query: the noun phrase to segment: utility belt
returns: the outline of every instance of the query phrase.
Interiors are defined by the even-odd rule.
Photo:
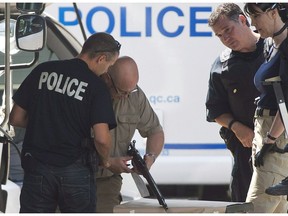
[[[94,140],[91,138],[86,138],[81,141],[82,154],[81,157],[77,160],[75,162],[86,166],[90,168],[90,169],[93,173],[97,172],[99,164],[99,156],[94,144]],[[28,152],[24,153],[22,150],[21,157],[21,162],[22,168],[26,171],[31,171],[35,170],[39,163],[46,165],[40,161],[39,161],[35,158],[34,158],[32,154]]]
[[[255,111],[254,117],[258,117],[271,116],[275,116],[277,112],[277,110],[267,109],[262,108],[258,107],[257,107]]]
[[[29,152],[21,152],[21,166],[25,172],[33,172],[37,169],[41,169],[45,166],[46,167],[59,167],[57,166],[48,164],[37,159]],[[88,166],[86,162],[83,157],[80,157],[80,158],[73,162],[74,163],[81,164],[87,166]]]
[[[50,165],[41,161],[37,159],[29,152],[21,152],[21,166],[25,172],[34,172],[35,170],[40,168],[44,166],[47,167],[58,167],[54,165]],[[75,163],[83,165],[89,167],[91,171],[96,172],[98,168],[98,155],[92,154],[87,151],[85,152],[87,153],[83,153],[80,158],[79,157],[76,161],[72,162]]]

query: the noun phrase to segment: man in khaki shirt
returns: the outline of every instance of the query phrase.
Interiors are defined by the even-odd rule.
[[[113,107],[116,117],[117,127],[110,131],[112,138],[112,146],[110,154],[110,162],[111,166],[107,169],[100,167],[96,175],[97,195],[97,208],[96,212],[106,213],[113,212],[114,206],[120,204],[121,200],[122,200],[120,192],[122,184],[122,180],[121,173],[129,173],[134,172],[127,166],[127,162],[133,158],[127,155],[128,147],[136,130],[137,129],[142,137],[147,138],[146,145],[146,152],[144,159],[149,170],[159,154],[160,154],[164,144],[164,133],[162,127],[156,114],[152,108],[147,98],[141,88],[137,85],[139,78],[138,70],[136,62],[131,58],[127,56],[118,58],[114,65],[110,67],[107,74],[102,77],[108,86],[113,102]]]

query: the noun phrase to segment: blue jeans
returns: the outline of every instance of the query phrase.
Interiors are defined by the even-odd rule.
[[[94,213],[96,209],[96,188],[93,176],[90,172],[89,167],[83,165],[80,160],[66,167],[58,167],[46,165],[32,158],[34,160],[31,164],[31,169],[25,167],[24,179],[20,197],[20,213],[55,213],[56,208],[58,205],[60,212],[71,213]]]

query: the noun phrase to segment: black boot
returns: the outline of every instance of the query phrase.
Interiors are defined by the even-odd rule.
[[[273,196],[282,195],[288,195],[288,177],[287,177],[284,179],[279,183],[266,189],[265,192],[266,193],[270,195],[275,195]]]

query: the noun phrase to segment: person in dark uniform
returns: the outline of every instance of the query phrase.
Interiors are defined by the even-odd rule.
[[[287,108],[288,106],[288,72],[287,74],[288,68],[288,35],[286,34],[287,36],[280,45],[279,47],[280,57],[280,70],[279,74],[281,78],[282,82],[282,88],[284,93],[286,105]],[[281,181],[274,185],[267,188],[265,192],[270,195],[276,195],[274,196],[284,195],[288,195],[288,176]],[[277,139],[271,141],[275,144],[281,133],[282,135],[285,129],[279,113],[274,120],[275,124],[271,128],[269,134]],[[285,3],[281,3],[281,5],[284,5],[286,14],[286,19],[285,23],[286,27],[286,31],[287,31],[288,23],[288,3],[284,4]],[[287,169],[287,166],[284,167]]]
[[[257,33],[253,32],[250,28],[246,17],[238,5],[233,3],[225,3],[218,6],[210,15],[208,22],[214,33],[227,48],[221,54],[214,62],[211,69],[207,96],[206,100],[207,118],[207,122],[216,122],[223,127],[220,128],[220,135],[224,140],[234,159],[234,163],[232,171],[231,194],[231,200],[237,202],[244,202],[246,198],[252,175],[252,170],[250,161],[252,141],[254,136],[253,128],[253,119],[256,107],[254,103],[255,99],[260,94],[255,87],[253,81],[254,75],[258,68],[264,60],[263,53],[263,41]]]
[[[252,24],[259,32],[262,38],[267,38],[265,42],[270,44],[265,60],[256,73],[254,80],[255,85],[261,93],[260,98],[257,104],[257,109],[261,109],[266,110],[266,113],[275,113],[273,115],[261,117],[257,116],[255,119],[255,137],[253,141],[252,153],[253,157],[254,171],[251,182],[246,201],[253,203],[255,213],[287,213],[288,207],[287,198],[286,194],[277,194],[280,196],[271,196],[271,190],[265,190],[274,184],[280,182],[288,173],[287,165],[288,163],[288,154],[280,153],[279,149],[284,149],[288,142],[287,134],[285,133],[282,118],[282,112],[280,116],[276,95],[272,85],[266,85],[265,81],[268,79],[277,79],[282,81],[280,83],[287,100],[287,90],[288,84],[287,75],[288,71],[287,60],[287,55],[285,38],[287,38],[288,31],[287,27],[288,23],[288,18],[285,4],[279,3],[246,3],[244,7],[245,13],[250,16]]]
[[[92,35],[86,40],[78,57],[68,60],[51,61],[40,64],[30,73],[13,96],[14,104],[9,119],[10,125],[26,128],[21,155],[21,164],[24,170],[24,179],[20,197],[20,213],[54,213],[58,205],[61,212],[73,213],[77,212],[82,213],[95,212],[96,206],[95,183],[92,169],[83,157],[87,151],[82,145],[83,141],[91,136],[91,127],[95,135],[94,143],[103,165],[108,168],[110,164],[109,152],[111,147],[110,129],[115,128],[116,124],[112,103],[108,89],[103,81],[99,76],[106,72],[109,66],[113,65],[119,55],[121,45],[110,35],[105,33],[97,33]]]

